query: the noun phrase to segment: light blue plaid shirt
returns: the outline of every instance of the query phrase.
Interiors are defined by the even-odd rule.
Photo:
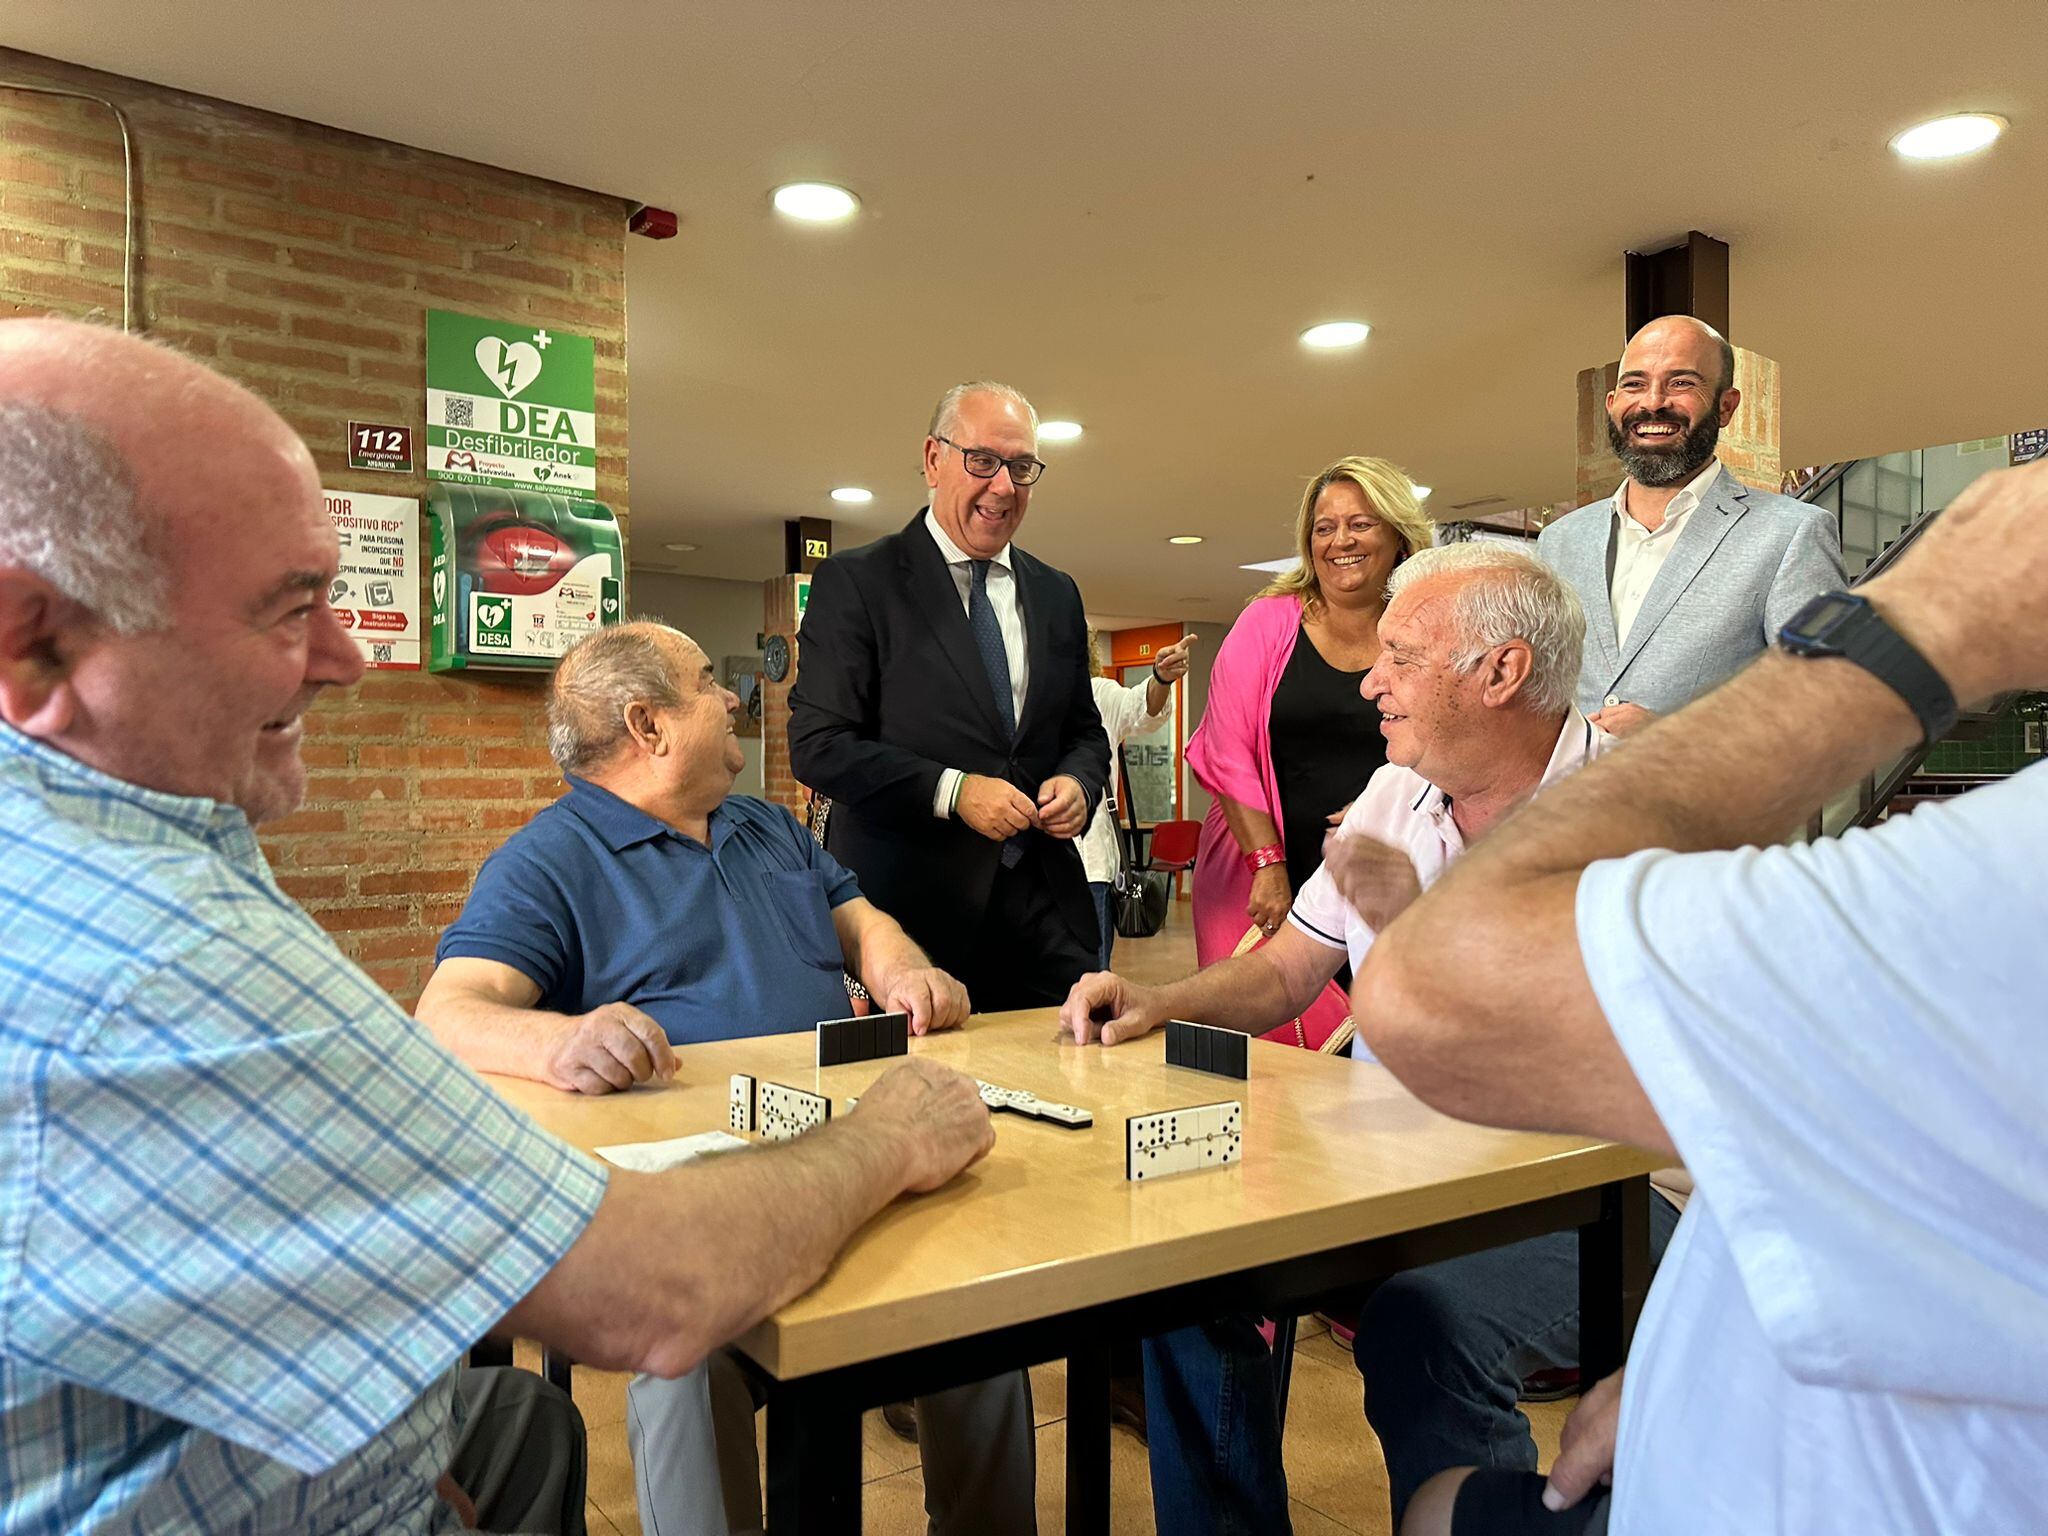
[[[378,990],[277,887],[240,810],[125,785],[0,724],[0,1515],[4,1531],[420,1532],[453,1524],[432,1491],[455,1440],[454,1364],[557,1262],[594,1214],[605,1183],[600,1167],[515,1114]]]

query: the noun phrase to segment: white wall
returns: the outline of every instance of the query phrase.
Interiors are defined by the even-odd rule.
[[[764,619],[762,583],[637,571],[631,572],[630,599],[633,616],[657,619],[686,633],[701,646],[722,675],[726,656],[759,656],[757,641]],[[764,789],[761,737],[740,737],[747,763],[735,785],[736,792],[759,795]]]

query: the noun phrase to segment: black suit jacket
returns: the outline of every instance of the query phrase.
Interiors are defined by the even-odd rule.
[[[800,634],[789,734],[792,769],[800,782],[832,799],[826,847],[860,879],[865,896],[891,915],[945,967],[978,935],[1003,846],[932,812],[936,787],[946,767],[1005,779],[1034,799],[1044,780],[1067,773],[1082,785],[1091,812],[1102,797],[1109,766],[1107,742],[1092,696],[1083,601],[1072,578],[1012,546],[1011,553],[1028,647],[1028,690],[1014,740],[1005,740],[996,702],[954,581],[920,513],[904,530],[824,561],[814,574]],[[1076,844],[1032,831],[1026,852],[1041,862],[1072,929],[1093,947],[1097,924]]]

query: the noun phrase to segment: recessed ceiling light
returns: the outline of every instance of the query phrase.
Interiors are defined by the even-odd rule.
[[[1337,349],[1359,345],[1367,339],[1371,328],[1367,323],[1358,321],[1332,321],[1313,326],[1302,332],[1299,338],[1303,344],[1315,349]]]
[[[1050,420],[1041,422],[1038,429],[1039,438],[1043,441],[1054,442],[1064,442],[1076,439],[1083,435],[1084,428],[1080,423],[1068,420]]]
[[[1931,120],[1904,131],[1890,141],[1890,147],[1902,157],[1917,160],[1950,158],[1980,150],[1995,141],[2008,125],[2005,119],[1991,114],[1965,113]]]
[[[697,544],[685,542],[670,542],[661,546],[668,551],[678,553],[688,553],[695,552],[700,548]]]
[[[1167,541],[1172,545],[1183,546],[1200,545],[1203,541],[1203,536],[1184,534],[1169,537]]]
[[[1434,487],[1418,484],[1412,484],[1411,488],[1415,497],[1418,502],[1428,499],[1432,492]]]
[[[1244,564],[1238,568],[1245,570],[1271,574],[1285,574],[1295,569],[1299,564],[1299,558],[1291,555],[1286,557],[1267,561]]]
[[[831,499],[842,504],[858,505],[870,503],[874,498],[873,492],[865,488],[854,486],[844,486],[833,489],[830,493]]]
[[[777,187],[772,194],[773,207],[786,216],[806,222],[833,222],[847,218],[858,210],[858,200],[850,191],[834,185],[815,182],[796,182]]]

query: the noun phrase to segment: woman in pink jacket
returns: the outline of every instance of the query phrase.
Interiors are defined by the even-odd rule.
[[[1386,758],[1377,709],[1358,690],[1379,652],[1378,631],[1388,577],[1401,560],[1434,540],[1406,473],[1383,459],[1347,456],[1317,475],[1306,488],[1297,520],[1298,567],[1273,581],[1243,612],[1215,656],[1203,721],[1186,748],[1187,761],[1212,797],[1195,864],[1194,908],[1198,961],[1205,966],[1263,942],[1285,919],[1295,892],[1320,863],[1323,836]],[[1268,1037],[1318,1049],[1335,1049],[1348,1039],[1345,987],[1334,982],[1300,1019],[1286,1023]]]

